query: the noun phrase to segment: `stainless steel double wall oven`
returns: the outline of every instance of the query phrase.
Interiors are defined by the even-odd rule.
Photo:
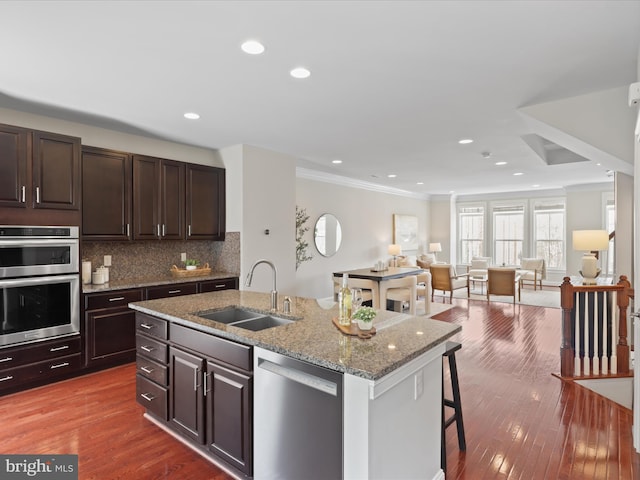
[[[80,333],[79,290],[80,286],[79,263],[79,227],[41,226],[0,226],[0,347],[36,341]]]

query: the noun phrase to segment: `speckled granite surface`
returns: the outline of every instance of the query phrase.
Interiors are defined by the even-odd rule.
[[[237,274],[226,272],[212,272],[211,275],[193,277],[179,278],[174,277],[168,273],[155,276],[151,276],[111,281],[107,283],[98,285],[94,284],[86,284],[82,285],[82,293],[87,294],[91,293],[113,291],[134,288],[165,285],[179,283],[186,283],[200,281],[213,280],[226,278],[237,277]]]
[[[460,330],[460,326],[434,320],[421,316],[413,316],[380,310],[373,323],[378,332],[370,339],[361,339],[344,335],[333,325],[332,318],[338,314],[337,304],[326,310],[314,299],[293,297],[291,317],[301,319],[293,323],[255,332],[205,319],[193,314],[204,310],[220,309],[230,306],[238,306],[266,313],[269,309],[269,294],[232,290],[131,303],[130,307],[139,311],[208,332],[242,343],[261,347],[334,370],[373,380],[379,379],[449,338]],[[282,307],[283,298],[279,298],[279,307]],[[288,317],[280,312],[276,316]]]

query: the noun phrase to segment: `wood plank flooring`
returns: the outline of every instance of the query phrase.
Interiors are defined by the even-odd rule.
[[[563,382],[551,374],[559,371],[560,310],[476,300],[453,299],[454,309],[436,315],[437,319],[462,325],[462,332],[453,338],[464,345],[457,354],[467,445],[467,452],[458,451],[455,425],[447,429],[447,479],[503,479],[516,480],[559,479],[640,479],[640,457],[633,449],[631,432],[632,412],[580,386]],[[0,453],[77,453],[79,457],[79,479],[135,479],[228,480],[229,476],[143,418],[143,411],[135,401],[135,365],[128,365],[0,398]]]

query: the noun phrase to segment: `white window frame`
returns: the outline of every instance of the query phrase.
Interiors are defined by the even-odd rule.
[[[538,239],[536,238],[537,226],[537,217],[536,213],[538,209],[551,208],[562,206],[563,220],[563,236],[562,240],[563,244],[562,251],[563,252],[561,265],[556,267],[551,267],[547,258],[546,260],[548,270],[562,271],[566,270],[566,253],[567,241],[566,218],[566,198],[546,198],[542,199],[531,199],[531,220],[532,224],[531,233],[531,247],[529,251],[531,258],[537,258],[537,245]]]
[[[457,243],[458,246],[457,251],[458,257],[463,264],[469,264],[472,258],[465,258],[465,252],[463,251],[462,226],[462,215],[465,213],[464,210],[471,209],[482,209],[481,213],[483,221],[483,238],[473,239],[470,240],[480,240],[482,243],[482,248],[478,255],[486,256],[487,246],[487,205],[483,202],[478,202],[466,203],[467,202],[457,204],[457,230],[458,234]]]
[[[491,236],[491,241],[492,259],[497,264],[502,264],[496,257],[496,243],[497,241],[495,227],[496,229],[495,220],[496,216],[502,211],[506,213],[509,210],[515,211],[517,210],[521,211],[523,220],[522,239],[510,239],[513,241],[521,240],[521,246],[520,253],[514,261],[514,263],[508,263],[512,266],[516,266],[520,264],[520,260],[523,254],[529,250],[528,232],[529,230],[529,210],[527,200],[518,199],[520,200],[505,200],[492,202],[490,206]]]

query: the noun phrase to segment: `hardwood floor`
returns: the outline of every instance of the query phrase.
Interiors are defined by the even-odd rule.
[[[463,348],[456,353],[460,382],[467,446],[467,452],[458,451],[455,425],[447,429],[447,479],[507,479],[511,480],[558,479],[640,479],[640,456],[633,449],[631,431],[632,415],[630,411],[582,387],[561,381],[551,374],[559,371],[560,310],[475,300],[453,299],[454,308],[435,316],[439,320],[458,323],[464,328],[454,339],[463,343]],[[135,401],[135,365],[129,365],[0,398],[0,453],[78,453],[80,479],[134,479],[228,480],[229,476],[143,418],[143,411]]]

